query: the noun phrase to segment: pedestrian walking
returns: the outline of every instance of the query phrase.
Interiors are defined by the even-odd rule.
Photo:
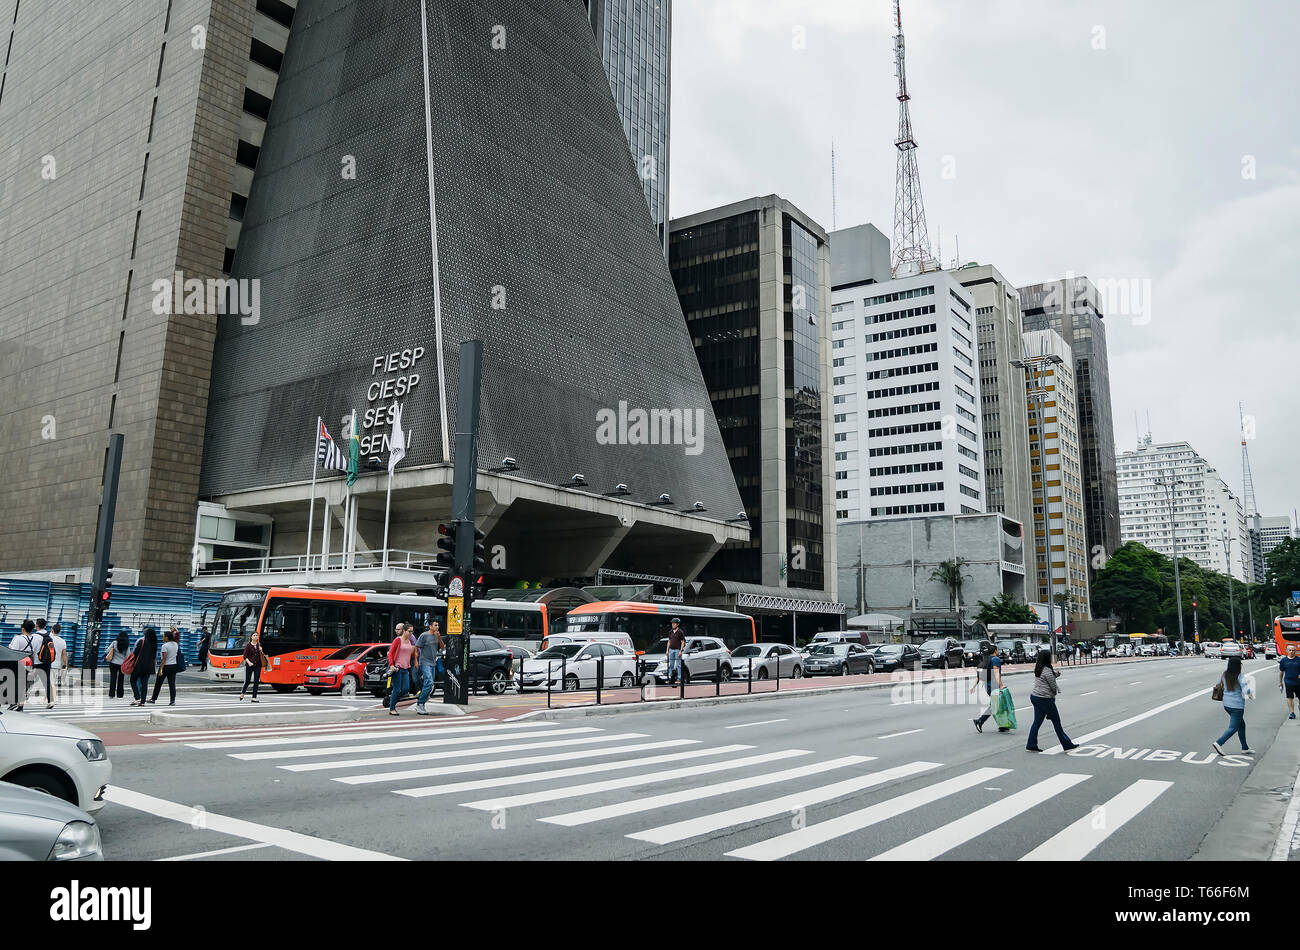
[[[66,685],[72,657],[68,649],[66,640],[61,636],[61,624],[57,623],[52,626],[50,635],[54,645],[55,658],[54,662],[55,678],[60,690]]]
[[[1241,676],[1242,663],[1239,657],[1233,657],[1228,660],[1226,669],[1212,693],[1212,698],[1220,699],[1229,718],[1229,727],[1217,741],[1212,743],[1213,750],[1221,756],[1225,754],[1222,747],[1234,734],[1238,736],[1241,744],[1241,755],[1255,755],[1254,750],[1249,748],[1246,736],[1246,725],[1244,717],[1246,697],[1254,698],[1254,691],[1250,682]]]
[[[1300,692],[1300,659],[1297,655],[1297,648],[1295,644],[1288,644],[1285,656],[1279,659],[1279,688],[1285,695],[1289,711],[1289,719],[1296,720],[1295,701]]]
[[[210,641],[210,635],[205,626],[200,627],[200,635],[198,643],[199,672],[206,672],[208,665],[208,661]]]
[[[685,638],[685,634],[681,627],[681,619],[674,617],[671,622],[666,654],[668,670],[669,685],[675,684],[681,669],[681,656]]]
[[[43,683],[46,693],[47,709],[52,709],[55,704],[55,691],[54,674],[58,662],[55,643],[47,626],[46,619],[42,617],[35,620],[35,634],[40,640],[33,662],[33,668],[39,682]]]
[[[388,657],[390,682],[389,709],[392,716],[399,715],[396,707],[399,700],[409,691],[411,670],[416,654],[416,643],[411,637],[411,630],[406,624],[399,624],[397,629],[398,635],[390,646]]]
[[[105,654],[104,661],[110,668],[110,676],[108,698],[124,698],[124,677],[122,667],[129,652],[129,636],[122,630],[110,644]]]
[[[1026,749],[1031,752],[1041,752],[1037,742],[1039,728],[1045,719],[1051,721],[1063,750],[1068,751],[1079,747],[1069,739],[1062,727],[1055,698],[1059,692],[1055,670],[1051,663],[1051,655],[1044,651],[1039,653],[1035,668],[1035,682],[1029,696],[1034,709],[1034,721],[1029,732]]]
[[[22,712],[24,708],[24,700],[28,685],[26,681],[29,675],[38,676],[37,656],[44,643],[44,637],[37,633],[35,623],[28,619],[21,622],[20,631],[10,642],[10,649],[27,654],[27,659],[23,666],[24,684],[17,697],[20,701],[9,705],[8,710]]]
[[[131,654],[132,666],[130,673],[130,679],[134,700],[130,705],[141,706],[145,704],[149,681],[158,659],[158,646],[156,630],[152,626],[144,628],[143,634],[136,642]]]
[[[416,641],[418,661],[422,679],[422,684],[416,706],[417,715],[428,715],[425,705],[434,687],[439,665],[442,663],[442,655],[444,644],[440,635],[440,623],[433,620],[428,630],[420,634]]]
[[[244,651],[243,659],[245,678],[244,684],[239,697],[239,702],[243,700],[251,679],[253,688],[251,702],[258,703],[258,690],[260,685],[261,675],[266,664],[266,657],[260,646],[260,635],[254,632],[250,637]]]
[[[981,716],[973,720],[976,730],[982,733],[984,724],[993,714],[993,699],[995,678],[997,690],[1001,690],[1003,686],[1001,671],[1003,663],[997,644],[993,643],[990,647],[989,651],[983,658],[979,668],[982,674],[973,685],[970,692],[974,692],[982,684],[988,698],[988,702]],[[999,732],[1009,732],[1009,727],[999,726]]]
[[[174,706],[176,699],[176,687],[175,682],[179,664],[179,632],[175,628],[165,633],[158,660],[158,670],[152,697],[148,704],[156,704],[164,680],[168,683],[170,700],[169,705]]]

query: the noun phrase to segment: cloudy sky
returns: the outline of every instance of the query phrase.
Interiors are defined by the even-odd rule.
[[[941,234],[943,259],[992,263],[1018,286],[1065,276],[1067,271],[1132,289],[1127,313],[1111,308],[1107,320],[1117,451],[1134,448],[1136,410],[1157,441],[1188,440],[1241,493],[1238,401],[1255,420],[1249,448],[1260,510],[1264,515],[1290,513],[1300,502],[1300,364],[1300,313],[1296,279],[1300,266],[1300,4],[1289,0],[902,0],[909,87],[932,244]],[[897,111],[891,0],[675,0],[674,11],[671,209],[675,217],[755,195],[779,193],[829,228],[832,224],[831,143],[836,143],[838,227],[870,222],[892,237]]]

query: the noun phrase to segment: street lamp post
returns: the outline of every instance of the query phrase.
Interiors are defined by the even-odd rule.
[[[1155,477],[1152,484],[1165,488],[1169,502],[1170,522],[1174,556],[1174,566],[1180,647],[1180,651],[1185,650],[1184,620],[1182,610],[1178,541],[1177,537],[1176,514],[1174,506],[1174,491],[1176,486],[1188,484],[1183,480],[1176,478],[1172,474],[1167,478]]]
[[[1012,365],[1026,371],[1031,387],[1029,394],[1035,396],[1040,470],[1040,487],[1042,502],[1048,581],[1048,594],[1047,598],[1050,646],[1053,656],[1056,651],[1056,637],[1054,621],[1054,569],[1051,551],[1050,516],[1047,498],[1044,408],[1043,404],[1046,394],[1044,363],[1060,365],[1065,361],[1055,354],[1031,357],[1026,354],[1024,359],[1010,361]],[[1061,630],[1065,628],[1065,608],[1063,604]],[[1065,587],[1069,587],[1067,574]],[[1068,550],[1066,554],[1068,573]]]
[[[1225,533],[1221,536],[1225,549],[1225,560],[1227,567],[1229,592],[1230,594],[1230,613],[1232,634],[1234,639],[1239,635],[1235,624],[1235,599],[1233,587],[1233,579],[1231,569],[1231,559],[1230,555],[1231,541],[1230,536]]]

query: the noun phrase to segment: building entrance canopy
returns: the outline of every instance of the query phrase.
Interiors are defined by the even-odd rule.
[[[825,592],[796,588],[776,587],[721,580],[710,580],[701,585],[694,602],[698,606],[720,607],[753,615],[826,614],[842,616],[849,611],[845,605],[825,600]]]

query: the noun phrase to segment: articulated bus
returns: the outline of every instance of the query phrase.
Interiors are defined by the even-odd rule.
[[[288,587],[284,588],[247,588],[227,591],[216,609],[210,641],[208,677],[220,681],[243,681],[242,656],[250,635],[256,630],[272,666],[261,678],[278,692],[290,692],[302,684],[305,670],[316,661],[349,644],[391,642],[397,622],[411,622],[418,635],[436,620],[446,635],[446,601],[412,594]],[[472,604],[472,632],[497,638],[506,644],[534,649],[547,636],[549,624],[544,606],[537,604],[484,599]]]
[[[1286,656],[1286,649],[1289,644],[1300,647],[1300,617],[1277,617],[1274,622],[1274,638],[1279,658]]]
[[[716,609],[650,602],[606,601],[577,606],[555,625],[555,633],[579,636],[595,633],[625,632],[630,635],[635,651],[639,654],[669,633],[671,620],[675,617],[681,618],[685,636],[709,636],[722,640],[730,651],[744,644],[757,642],[755,622],[752,616]]]

